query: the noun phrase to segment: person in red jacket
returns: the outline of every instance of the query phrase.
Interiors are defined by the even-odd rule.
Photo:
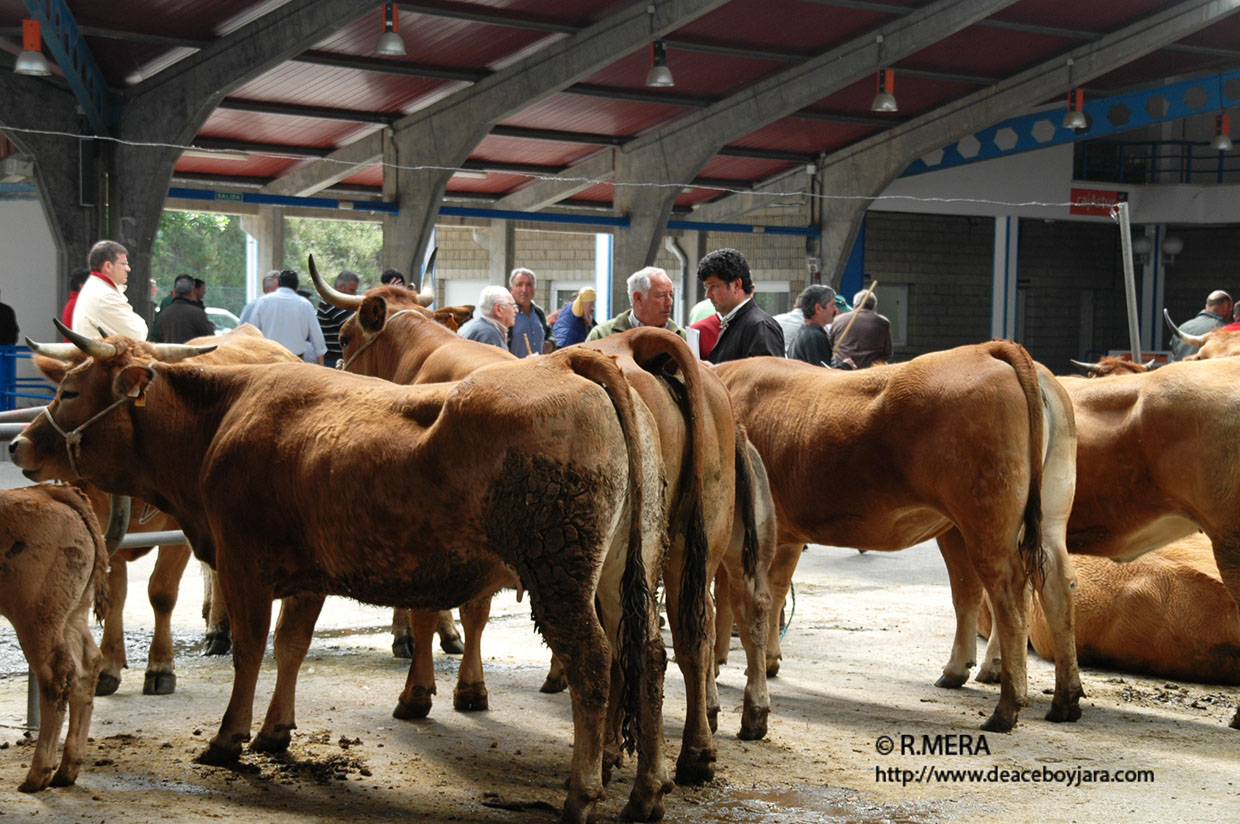
[[[71,329],[74,309],[82,286],[91,273],[87,267],[78,267],[71,271],[69,279],[70,293],[61,314],[61,321],[67,327]]]

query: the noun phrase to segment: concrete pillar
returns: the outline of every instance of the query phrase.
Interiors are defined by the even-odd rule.
[[[991,337],[1015,340],[1017,332],[1016,321],[1019,232],[1019,218],[1013,214],[995,217],[992,271],[993,275]]]
[[[149,146],[133,146],[122,143],[113,147],[109,164],[108,236],[126,246],[131,270],[126,294],[137,315],[148,319],[153,315],[149,292],[151,253],[167,196],[167,190],[180,150]]]
[[[268,271],[284,269],[285,247],[284,208],[272,206],[260,206],[256,215],[243,216],[241,222],[243,230],[257,241],[257,268],[260,280]],[[307,262],[299,262],[294,268],[300,271]]]
[[[517,266],[515,247],[515,225],[509,220],[493,220],[487,233],[489,255],[488,260],[488,279],[489,283],[507,287],[510,271]]]

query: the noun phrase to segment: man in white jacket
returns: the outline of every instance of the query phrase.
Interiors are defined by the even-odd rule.
[[[86,337],[97,339],[101,337],[101,331],[107,335],[118,334],[145,341],[148,333],[147,323],[133,310],[123,292],[128,280],[130,268],[126,248],[115,241],[103,240],[95,244],[89,252],[88,261],[91,273],[82,287],[74,309],[72,330]]]

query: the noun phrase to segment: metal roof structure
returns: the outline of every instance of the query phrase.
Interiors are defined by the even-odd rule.
[[[726,204],[813,164],[820,190],[874,191],[920,157],[979,129],[1046,104],[1065,104],[1068,90],[1082,87],[1087,101],[1240,66],[1240,2],[1233,0],[1086,2],[1059,0],[439,0],[395,4],[406,56],[376,56],[375,41],[384,28],[384,4],[375,0],[0,0],[0,97],[24,96],[0,107],[0,126],[19,147],[33,143],[46,118],[30,101],[73,94],[86,115],[78,118],[80,132],[106,133],[127,144],[160,143],[171,167],[143,184],[166,192],[168,185],[235,186],[281,196],[328,195],[398,201],[415,251],[440,203],[462,201],[514,210],[587,209],[632,216],[634,229],[659,225],[675,212],[723,218],[739,210]],[[57,73],[49,78],[15,77],[9,70],[21,45],[21,20],[48,15],[62,42],[43,27]],[[878,69],[894,69],[897,113],[871,112]],[[653,41],[664,40],[674,87],[646,87]],[[659,243],[642,237],[625,253],[635,260]],[[72,43],[64,33],[63,17],[76,24]],[[829,242],[848,245],[847,231]],[[58,54],[75,66],[66,74]]]

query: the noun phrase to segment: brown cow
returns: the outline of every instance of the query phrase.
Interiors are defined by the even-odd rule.
[[[87,617],[92,605],[99,620],[107,609],[107,554],[100,528],[87,500],[78,490],[67,486],[44,484],[0,492],[0,614],[9,619],[39,687],[41,724],[28,775],[19,790],[32,793],[50,785],[65,786],[75,783],[84,756],[93,706],[93,692],[101,655],[92,637]],[[69,727],[59,768],[54,757],[67,708]]]
[[[1085,371],[1088,377],[1097,378],[1107,377],[1118,374],[1137,374],[1149,372],[1154,363],[1154,359],[1144,363],[1139,363],[1127,358],[1105,356],[1097,362],[1085,362],[1074,360],[1069,360],[1073,365]]]
[[[680,338],[660,330],[639,330],[609,337],[587,345],[613,356],[655,417],[668,481],[666,504],[672,513],[672,551],[664,571],[669,617],[678,664],[686,681],[687,712],[676,776],[683,783],[711,780],[715,755],[710,733],[717,726],[718,698],[709,657],[711,641],[680,621],[682,590],[686,603],[700,602],[708,614],[711,606],[703,596],[707,581],[692,573],[706,562],[692,553],[709,551],[709,575],[724,561],[730,569],[742,611],[743,641],[750,662],[740,737],[753,740],[765,736],[769,706],[765,677],[765,615],[769,602],[764,574],[775,546],[766,476],[751,465],[760,461],[736,426],[727,392],[717,378],[702,368]],[[309,270],[322,297],[333,305],[357,310],[341,327],[342,361],[347,369],[401,383],[418,384],[460,379],[483,367],[517,360],[506,350],[462,338],[434,322],[402,292],[372,290],[364,298],[337,293],[320,277],[311,257]],[[467,654],[463,660],[456,694],[482,673],[478,642],[489,603],[474,604],[474,621],[466,624]],[[555,661],[543,691],[554,691],[559,670]],[[433,668],[423,670],[433,691]],[[740,495],[745,502],[733,508]]]
[[[1240,684],[1240,611],[1222,581],[1208,536],[1197,533],[1123,564],[1086,554],[1072,556],[1077,585],[1074,595],[1076,614],[1075,628],[1080,664],[1168,678],[1218,684]],[[1050,658],[1053,650],[1044,613],[1035,598],[1031,613],[1030,640],[1037,654]],[[989,635],[991,627],[990,607],[984,600],[978,623],[983,636]]]
[[[1000,643],[1004,651],[999,704],[984,729],[1010,730],[1027,695],[1025,660],[1027,628],[1024,589],[1031,579],[1051,602],[1056,630],[1056,689],[1048,719],[1061,721],[1079,718],[1080,685],[1073,645],[1070,582],[1063,532],[1072,498],[1074,442],[1070,408],[1059,384],[1015,343],[998,341],[920,356],[906,363],[846,373],[781,359],[755,358],[721,364],[716,370],[732,394],[733,404],[770,472],[781,548],[772,569],[773,615],[777,615],[804,543],[812,542],[881,550],[901,549],[936,536],[951,575],[958,625],[951,656],[938,685],[952,687],[963,684],[975,657],[977,602],[983,585],[998,607]],[[773,620],[768,648],[778,653],[778,633]]]
[[[1200,530],[1210,538],[1221,579],[1234,600],[1240,602],[1240,455],[1235,454],[1240,433],[1235,413],[1240,401],[1240,363],[1232,357],[1171,363],[1147,374],[1113,376],[1102,382],[1069,377],[1061,380],[1072,401],[1078,426],[1078,474],[1076,495],[1068,528],[1068,543],[1072,552],[1128,561]],[[1240,730],[1240,709],[1229,724]]]
[[[148,596],[154,613],[155,623],[143,685],[143,695],[173,694],[176,684],[171,626],[171,614],[178,598],[180,581],[191,554],[188,543],[159,546],[157,559],[148,584]],[[123,614],[127,593],[128,576],[127,563],[149,553],[147,548],[117,550],[112,556],[108,581],[111,595],[101,643],[103,662],[95,690],[97,696],[111,695],[118,689],[127,660],[124,638]],[[215,345],[216,349],[199,357],[196,363],[225,364],[296,362],[300,360],[281,345],[266,338],[252,325],[244,324],[223,335],[197,338],[188,342],[193,345]],[[205,566],[204,617],[207,621],[206,654],[227,654],[229,647],[227,616],[218,600],[213,602],[209,595],[215,577]],[[174,518],[141,501],[131,505],[128,533],[139,533],[181,530]],[[44,346],[47,354],[63,361],[43,359],[39,362],[48,378],[58,383],[67,371],[85,360],[85,355],[73,344]],[[107,521],[110,496],[87,483],[80,483],[101,523]]]
[[[195,353],[194,347],[154,346],[115,336],[101,343],[67,334],[92,357],[66,374],[48,411],[9,446],[14,461],[32,478],[78,474],[110,492],[141,497],[177,517],[199,557],[215,563],[234,635],[234,690],[220,728],[199,760],[213,765],[234,762],[250,733],[255,685],[266,642],[272,599],[286,598],[276,632],[277,685],[254,749],[280,752],[289,745],[295,680],[325,593],[375,603],[438,610],[471,600],[515,568],[531,598],[537,626],[568,667],[574,722],[572,769],[562,821],[584,822],[603,793],[604,744],[609,697],[639,755],[626,816],[649,821],[663,815],[662,796],[670,787],[663,764],[661,702],[665,658],[651,597],[667,540],[653,423],[610,358],[582,349],[480,371],[461,383],[409,388],[303,364],[219,367],[163,362]],[[77,443],[70,469],[65,440]]]

